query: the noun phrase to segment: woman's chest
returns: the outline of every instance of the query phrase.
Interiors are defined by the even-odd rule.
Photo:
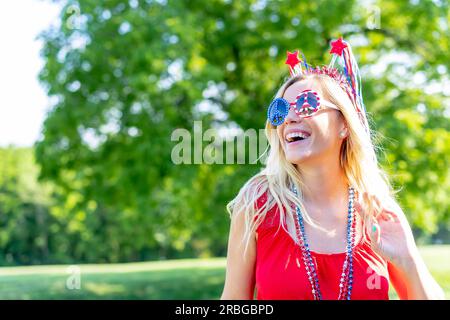
[[[277,227],[272,230],[265,230],[259,237],[257,244],[256,281],[258,299],[313,299],[311,287],[304,264],[302,253],[300,249],[283,229],[279,229],[276,234]],[[353,255],[353,286],[352,299],[388,299],[389,279],[386,266],[384,262],[371,254],[364,244],[359,244]],[[324,254],[312,253],[313,262],[324,299],[337,299],[339,292],[339,283],[346,254]]]

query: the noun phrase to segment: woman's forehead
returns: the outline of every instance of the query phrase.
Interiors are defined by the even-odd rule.
[[[310,79],[305,79],[307,80],[298,81],[293,84],[287,88],[283,96],[287,101],[294,101],[299,94],[303,91],[308,89],[314,91],[315,91],[320,95],[322,95],[322,91],[319,84],[317,82]]]

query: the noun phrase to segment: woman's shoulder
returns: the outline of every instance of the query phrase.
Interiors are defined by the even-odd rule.
[[[240,191],[242,200],[252,206],[252,221],[257,224],[256,231],[269,227],[274,224],[277,220],[275,217],[278,212],[277,206],[271,193],[269,186],[269,180],[266,174],[263,171],[249,179]]]
[[[255,205],[255,209],[258,210],[262,208],[266,205],[267,205],[269,191],[267,190],[265,190],[260,196],[256,198]]]
[[[254,209],[258,210],[260,208],[264,206],[267,201],[268,197],[268,180],[265,174],[259,173],[249,179],[241,189],[239,194],[245,199],[253,203]]]
[[[257,231],[259,232],[263,230],[267,230],[273,227],[278,227],[280,217],[279,216],[279,209],[272,197],[269,190],[266,190],[261,196],[257,198],[256,203],[256,209],[254,219],[256,221],[260,214],[261,218],[258,224]]]

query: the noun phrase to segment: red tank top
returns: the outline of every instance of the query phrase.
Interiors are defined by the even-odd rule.
[[[303,262],[301,250],[291,237],[279,224],[279,210],[276,205],[267,212],[264,219],[257,229],[256,280],[257,300],[314,300],[311,290],[311,286],[307,277]],[[353,287],[351,300],[385,300],[389,299],[388,293],[389,289],[389,278],[387,262],[372,250],[369,243],[361,241],[354,247],[353,266]],[[316,269],[323,300],[336,300],[339,292],[339,282],[346,253],[334,253],[328,254],[311,251],[312,258]],[[258,207],[267,199],[265,194],[257,202]]]

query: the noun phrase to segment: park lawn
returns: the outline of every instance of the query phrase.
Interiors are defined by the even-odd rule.
[[[81,288],[69,290],[66,286],[66,281],[69,277],[67,266],[44,266],[6,267],[0,268],[0,299],[218,299],[223,289],[226,262],[225,258],[213,258],[209,259],[186,259],[136,263],[96,265],[79,265],[81,273]],[[421,253],[432,273],[446,292],[446,298],[450,300],[450,245],[421,247]],[[390,295],[392,299],[398,298],[392,289]]]

